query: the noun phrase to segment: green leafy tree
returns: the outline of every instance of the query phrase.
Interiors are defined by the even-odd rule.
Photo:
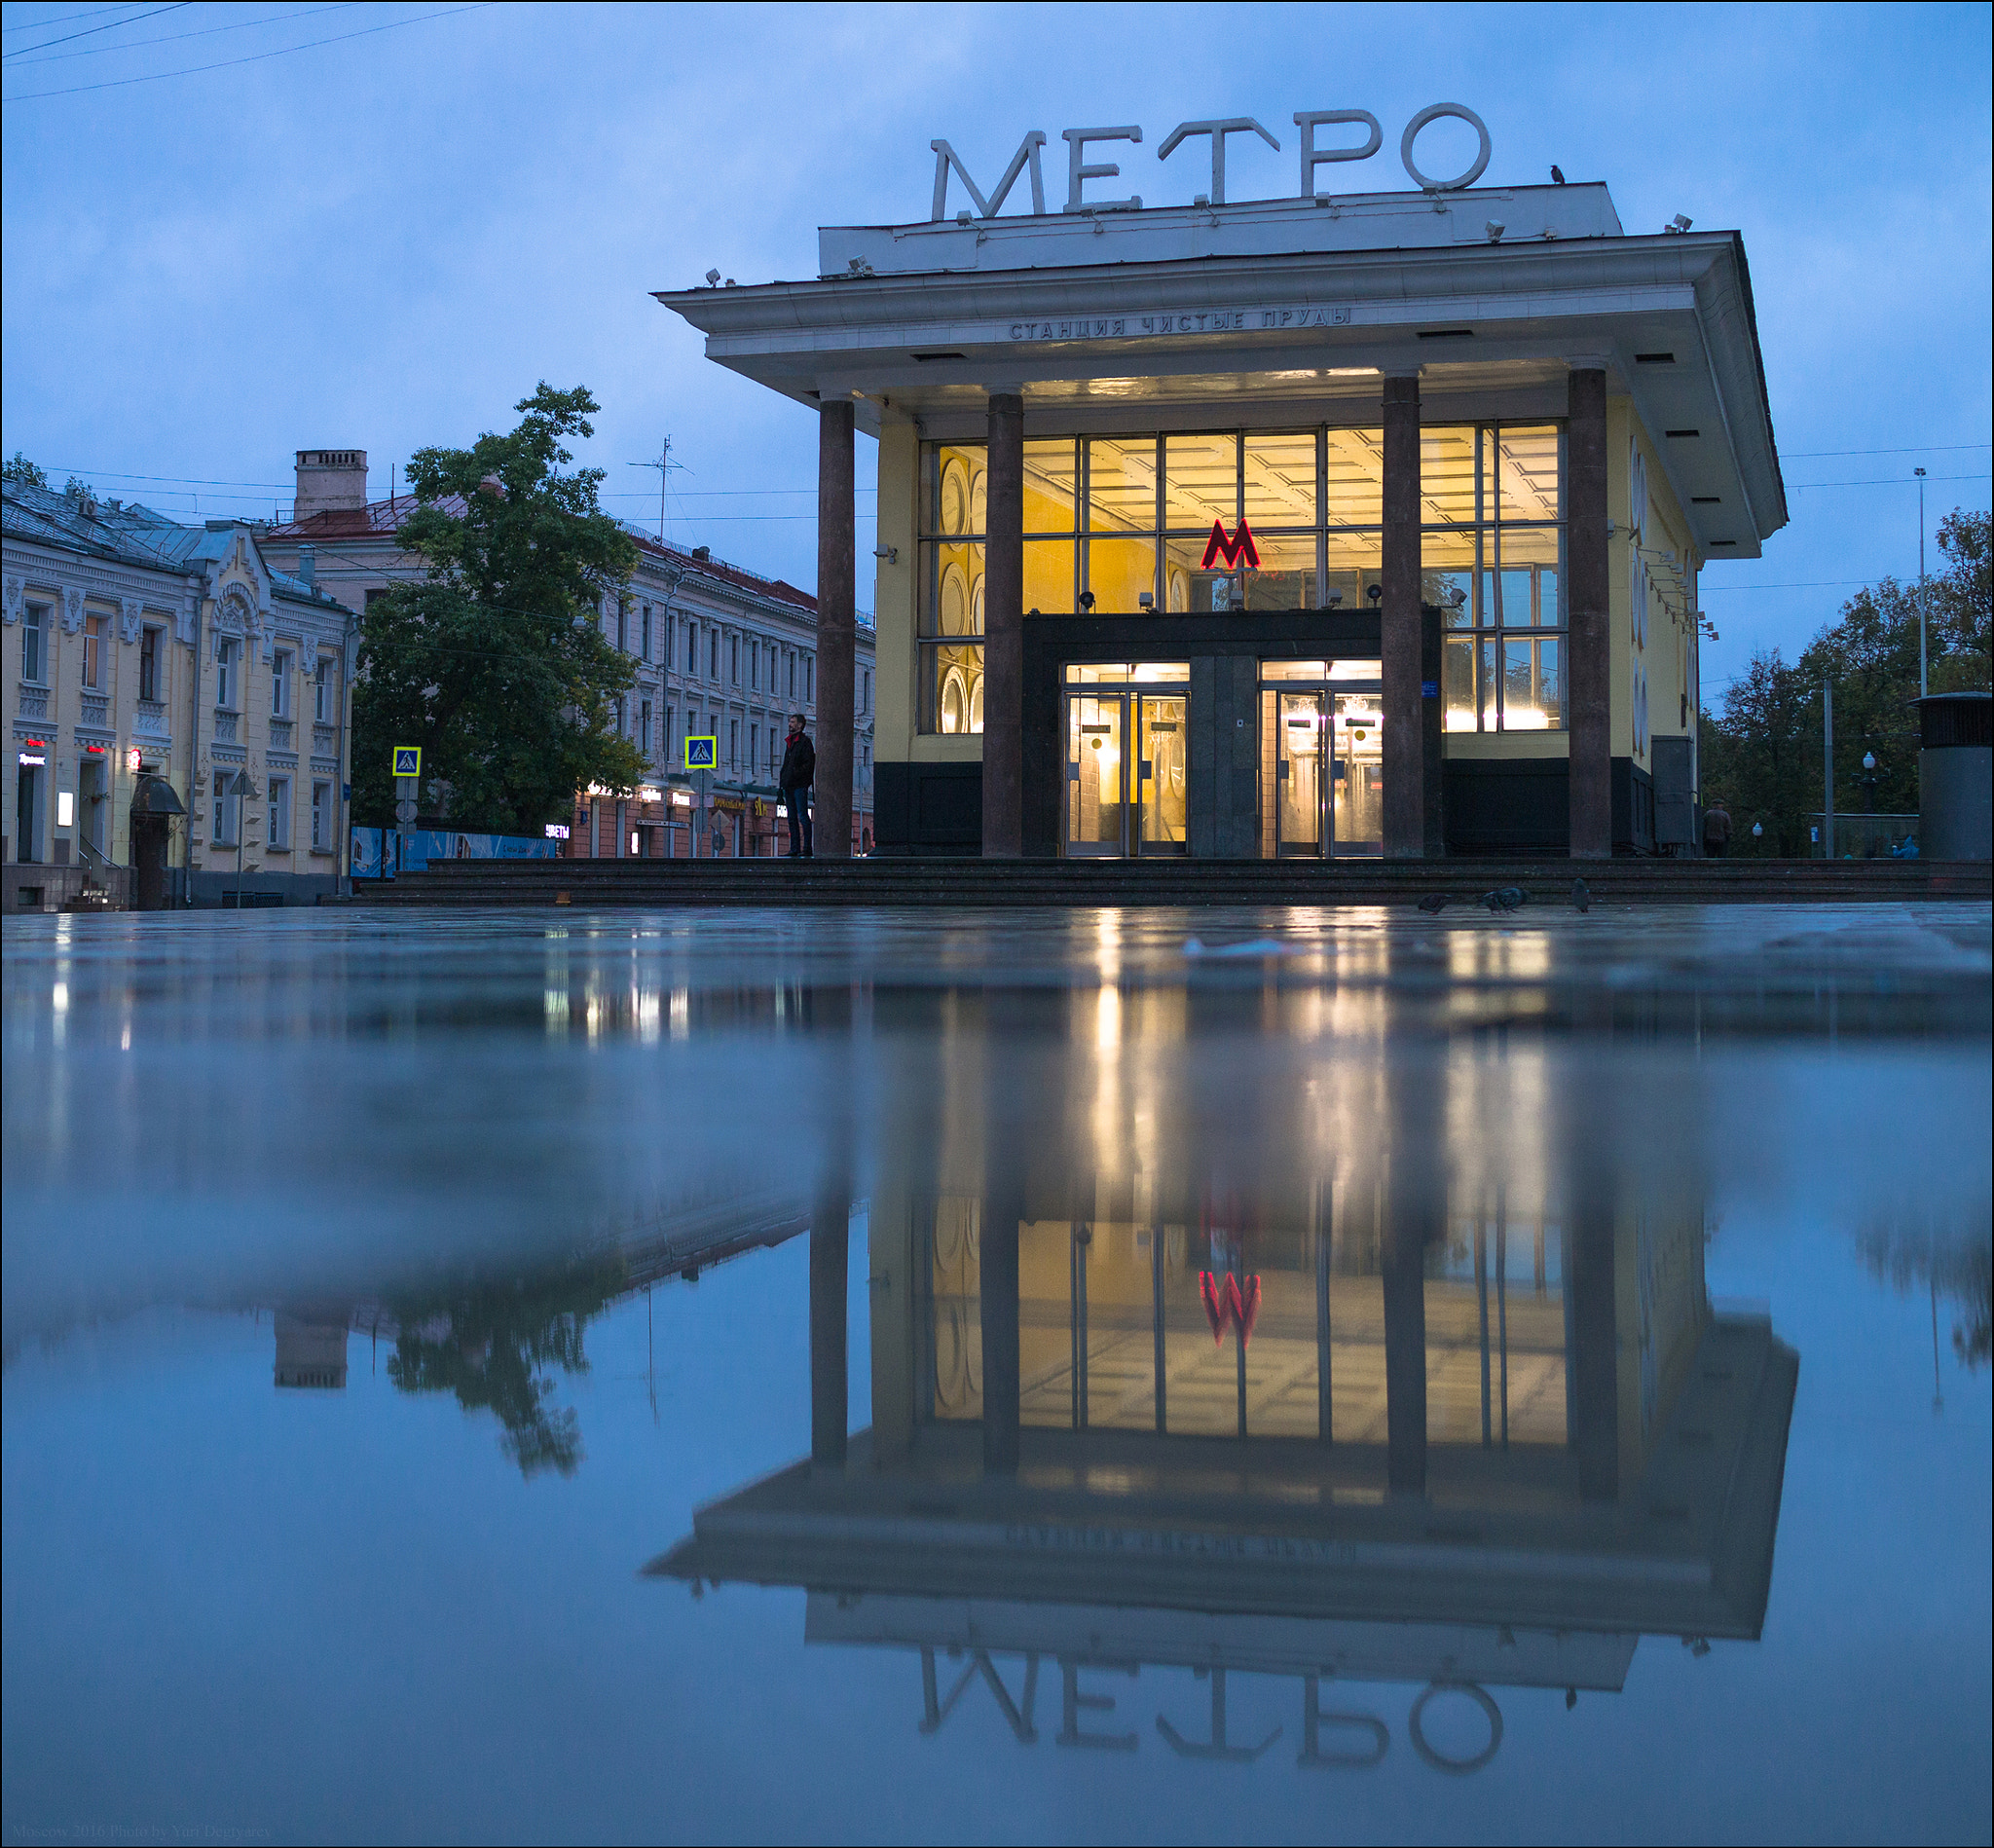
[[[24,486],[44,490],[48,489],[48,480],[45,471],[25,456],[24,452],[18,450],[0,468],[0,476],[7,484]]]
[[[1718,710],[1703,715],[1702,782],[1706,804],[1719,795],[1734,816],[1734,852],[1793,857],[1810,853],[1806,817],[1824,809],[1823,684],[1833,686],[1835,807],[1838,813],[1914,814],[1918,808],[1918,717],[1919,586],[1888,577],[1857,593],[1791,666],[1777,649],[1755,655],[1746,673],[1726,690]],[[1990,688],[1990,573],[1989,514],[1956,509],[1939,526],[1940,570],[1925,580],[1928,684],[1934,693]],[[1766,832],[1755,844],[1749,831],[1755,820]],[[1877,760],[1874,773],[1862,768],[1865,754]]]
[[[530,834],[568,812],[576,790],[593,785],[626,793],[646,774],[643,752],[614,728],[615,701],[635,683],[632,665],[602,634],[598,600],[627,583],[638,557],[632,538],[598,504],[602,469],[563,470],[572,459],[567,441],[593,434],[588,418],[600,408],[584,387],[563,391],[543,384],[517,406],[522,422],[507,434],[484,434],[470,449],[424,448],[412,457],[408,482],[420,505],[401,530],[402,544],[427,567],[425,580],[397,585],[361,618],[354,714],[355,816],[376,826],[392,820],[391,746],[411,743],[424,747],[425,807],[461,827]]]
[[[387,1371],[394,1386],[407,1393],[450,1391],[464,1411],[490,1410],[503,1426],[502,1448],[526,1477],[549,1469],[572,1476],[583,1457],[577,1419],[572,1408],[553,1407],[551,1368],[572,1376],[588,1372],[583,1331],[626,1282],[626,1269],[619,1255],[581,1258],[539,1270],[509,1275],[491,1273],[399,1292],[388,1301],[400,1329]]]

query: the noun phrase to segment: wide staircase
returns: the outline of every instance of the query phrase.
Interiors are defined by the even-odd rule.
[[[1583,878],[1590,904],[1605,906],[1667,903],[1836,903],[1994,899],[1994,869],[1987,863],[1627,859],[1588,863],[1565,860],[1320,863],[1300,861],[874,859],[805,861],[712,859],[446,860],[391,881],[353,881],[357,902],[395,906],[641,907],[737,906],[1403,906],[1437,897],[1464,906],[1500,888],[1519,887],[1529,905],[1572,906],[1574,878]]]

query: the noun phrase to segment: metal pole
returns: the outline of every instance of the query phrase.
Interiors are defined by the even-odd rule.
[[[1824,679],[1824,737],[1825,770],[1824,842],[1826,859],[1832,861],[1835,857],[1833,771],[1832,712],[1831,682]]]
[[[1928,675],[1927,607],[1925,558],[1925,507],[1924,497],[1926,469],[1919,467],[1914,471],[1919,487],[1919,574],[1918,592],[1920,686],[1921,699],[1929,693]]]

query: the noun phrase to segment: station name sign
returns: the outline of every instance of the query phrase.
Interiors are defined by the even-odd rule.
[[[1400,159],[1410,178],[1427,193],[1452,192],[1471,186],[1487,168],[1492,153],[1491,134],[1479,116],[1465,105],[1443,102],[1416,112],[1401,136]],[[997,183],[986,195],[947,139],[935,139],[929,144],[936,157],[930,222],[945,221],[951,171],[975,206],[957,210],[957,222],[995,219],[1020,177],[1028,179],[1033,215],[1047,214],[1040,152],[1049,139],[1043,129],[1028,130]],[[1375,115],[1360,109],[1297,111],[1294,115],[1300,141],[1300,198],[1317,197],[1315,171],[1320,166],[1368,160],[1383,147],[1383,128]],[[1120,141],[1141,145],[1145,134],[1139,124],[1063,129],[1061,135],[1068,145],[1068,182],[1063,213],[1084,214],[1143,209],[1140,195],[1115,199],[1087,198],[1088,182],[1117,178],[1123,170],[1118,163],[1088,160],[1089,146]],[[1158,147],[1158,160],[1165,160],[1189,138],[1209,137],[1210,187],[1192,201],[1195,205],[1226,204],[1228,137],[1252,133],[1279,152],[1282,143],[1253,117],[1180,122]],[[1458,119],[1474,129],[1479,146],[1474,161],[1459,174],[1441,179],[1422,172],[1413,155],[1420,131],[1440,119]],[[1317,147],[1316,131],[1340,126],[1362,129],[1365,139],[1351,145]]]
[[[1052,320],[1021,320],[1009,323],[1009,337],[1013,342],[1089,340],[1216,333],[1236,330],[1348,325],[1352,312],[1348,305],[1334,304],[1311,307],[1237,309],[1114,316],[1098,315]]]

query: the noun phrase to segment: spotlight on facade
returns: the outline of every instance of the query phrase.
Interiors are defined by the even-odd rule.
[[[1374,583],[1368,589],[1366,593],[1368,599],[1375,607],[1383,597],[1383,588],[1381,583]]]
[[[873,557],[889,564],[897,564],[898,558],[898,551],[896,547],[885,545],[877,545],[873,550]]]
[[[1691,228],[1693,220],[1687,216],[1678,213],[1664,229],[1665,235],[1680,235]]]
[[[1340,606],[1343,600],[1343,593],[1341,589],[1331,588],[1325,592],[1325,606],[1332,609]]]
[[[1466,593],[1460,586],[1455,585],[1450,588],[1446,594],[1448,603],[1458,611],[1466,602]]]
[[[1499,242],[1505,231],[1505,225],[1497,221],[1488,221],[1485,225],[1485,232],[1489,241],[1493,243]]]
[[[705,273],[705,280],[709,286],[715,286],[720,283],[721,273],[716,268]]]
[[[1083,610],[1091,612],[1095,605],[1096,599],[1094,594],[1089,590],[1085,590],[1080,593],[1079,602]]]
[[[1154,595],[1149,592],[1138,593],[1137,603],[1140,610],[1149,610],[1154,609]]]

